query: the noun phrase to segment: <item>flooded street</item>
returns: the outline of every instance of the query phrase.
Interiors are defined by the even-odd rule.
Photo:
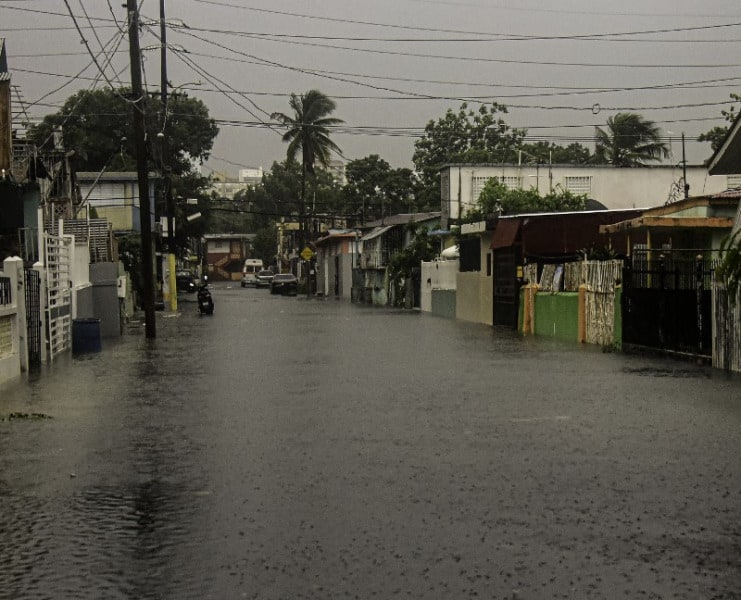
[[[198,317],[193,298],[183,299],[178,318],[158,313],[158,339],[146,341],[141,328],[116,341],[103,340],[103,353],[60,359],[38,376],[0,391],[0,598],[15,599],[338,599],[342,598],[505,599],[738,599],[741,585],[741,379],[688,363],[602,352],[596,348],[517,338],[513,333],[413,312],[374,308],[335,301],[271,296],[268,291],[215,285],[215,316]]]

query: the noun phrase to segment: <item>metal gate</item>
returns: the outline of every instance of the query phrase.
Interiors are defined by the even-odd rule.
[[[44,234],[45,265],[46,267],[47,317],[49,353],[49,360],[53,360],[55,356],[71,348],[71,248],[74,237],[65,235],[59,236]]]
[[[494,297],[493,306],[493,324],[506,326],[517,330],[519,304],[519,285],[517,279],[517,253],[512,247],[494,251],[493,293]]]
[[[712,266],[704,261],[663,258],[651,263],[626,265],[623,274],[624,287],[622,297],[623,343],[665,350],[710,356],[712,352],[711,297]]]
[[[40,291],[41,291],[40,273],[32,269],[25,269],[25,298],[27,329],[28,363],[29,370],[41,367],[42,353],[42,345],[43,341],[42,334],[41,303]]]

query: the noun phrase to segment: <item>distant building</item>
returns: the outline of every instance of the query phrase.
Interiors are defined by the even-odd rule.
[[[262,166],[257,168],[240,169],[237,179],[225,173],[220,173],[214,172],[210,191],[215,193],[221,198],[226,198],[233,201],[237,193],[258,185],[262,182],[263,172]]]
[[[246,258],[251,258],[255,235],[251,234],[208,234],[203,237],[205,259],[208,276],[216,280],[237,281],[241,279],[242,266]]]
[[[610,165],[486,164],[450,164],[441,168],[441,209],[443,213],[443,226],[462,217],[470,210],[476,207],[480,192],[489,180],[495,177],[510,189],[536,189],[542,196],[558,188],[595,200],[608,209],[649,208],[678,200],[684,197],[683,182],[683,172],[681,166],[653,166],[622,168]],[[718,193],[740,184],[735,178],[709,175],[706,166],[687,166],[686,173],[691,195],[700,195]]]
[[[335,180],[341,187],[347,184],[345,164],[342,160],[331,160],[326,170],[333,176]]]
[[[107,219],[111,225],[114,232],[141,231],[139,194],[138,187],[138,177],[136,172],[111,172],[100,174],[96,172],[80,172],[76,175],[82,206],[94,209],[98,217]],[[150,206],[154,206],[154,186],[155,176],[150,174],[149,185]],[[154,227],[154,219],[152,215],[152,227]]]
[[[254,186],[258,185],[262,182],[263,174],[263,170],[262,166],[257,168],[250,168],[240,169],[238,174],[238,178],[239,182],[244,183],[250,186]]]

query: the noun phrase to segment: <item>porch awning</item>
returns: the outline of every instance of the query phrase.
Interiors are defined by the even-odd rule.
[[[521,224],[521,219],[517,218],[508,219],[504,218],[500,218],[498,221],[492,237],[491,249],[499,249],[513,246],[519,232]]]
[[[375,227],[372,231],[361,238],[361,241],[367,241],[375,238],[381,235],[393,227],[393,225],[389,225],[387,226]]]
[[[730,229],[733,225],[735,219],[728,217],[658,217],[641,217],[612,224],[604,225],[600,225],[600,233],[609,233],[626,232],[633,229],[650,228],[667,228],[720,229]]]

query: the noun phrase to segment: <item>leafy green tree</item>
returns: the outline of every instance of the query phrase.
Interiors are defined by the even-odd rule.
[[[728,125],[724,126],[717,126],[699,136],[696,140],[703,142],[710,142],[713,153],[719,149],[727,134],[731,123],[737,118],[737,112],[732,104],[729,109],[725,109],[721,110],[721,115]],[[731,93],[730,96],[732,102],[741,102],[741,94]]]
[[[602,164],[610,164],[621,167],[630,167],[643,165],[647,162],[660,160],[669,157],[669,149],[666,143],[661,141],[660,129],[652,122],[635,113],[619,113],[612,117],[608,118],[606,129],[596,128],[595,137],[595,162]]]
[[[465,220],[471,222],[483,220],[488,215],[496,213],[507,215],[527,213],[577,211],[584,210],[586,206],[586,196],[578,196],[558,186],[551,192],[544,196],[540,196],[536,188],[511,190],[495,177],[488,180],[480,193],[477,206],[463,216]]]
[[[527,154],[528,160],[523,162],[542,164],[586,164],[591,161],[592,155],[589,148],[578,143],[573,143],[567,146],[560,146],[550,142],[539,141],[534,143],[526,143],[521,145],[520,149]]]
[[[277,230],[275,224],[271,224],[261,228],[256,231],[256,235],[253,246],[253,251],[254,257],[262,259],[265,265],[273,265],[276,263],[277,247]]]
[[[436,121],[430,120],[426,126],[424,134],[416,143],[412,161],[423,183],[420,192],[420,208],[430,208],[439,209],[440,181],[439,170],[444,164],[460,162],[475,163],[490,163],[513,162],[517,160],[517,148],[521,146],[526,130],[512,128],[499,116],[508,112],[506,106],[494,102],[489,106],[483,105],[476,111],[469,109],[467,103],[463,103],[457,112],[449,108],[444,116]]]
[[[46,116],[40,123],[29,130],[29,138],[41,149],[53,148],[56,129],[61,129],[65,149],[74,151],[73,164],[78,171],[99,171],[106,167],[109,171],[136,170],[136,165],[132,107],[129,89],[102,88],[94,90],[82,90],[68,98],[58,112]],[[162,124],[162,106],[159,98],[147,97],[144,103],[147,119],[148,156],[151,170],[161,171],[164,164],[177,176],[192,171],[193,161],[204,161],[209,157],[218,129],[206,106],[199,100],[182,95],[172,95],[168,101],[166,123]],[[167,137],[167,154],[163,155],[165,138],[160,133]]]
[[[413,171],[407,168],[392,169],[389,163],[375,153],[366,157],[350,161],[346,166],[346,174],[347,182],[344,188],[347,214],[357,215],[361,222],[380,218],[382,214],[387,215],[414,211],[417,207],[416,197],[419,187],[419,182]]]
[[[315,165],[318,163],[326,167],[329,163],[331,152],[341,152],[338,146],[331,140],[329,131],[331,127],[343,123],[341,119],[328,116],[337,108],[335,102],[318,90],[311,90],[302,95],[290,94],[289,105],[293,111],[291,115],[275,112],[271,116],[287,129],[282,139],[288,143],[287,156],[288,160],[295,160],[296,154],[301,153],[301,217],[306,215],[306,174],[315,174]]]

